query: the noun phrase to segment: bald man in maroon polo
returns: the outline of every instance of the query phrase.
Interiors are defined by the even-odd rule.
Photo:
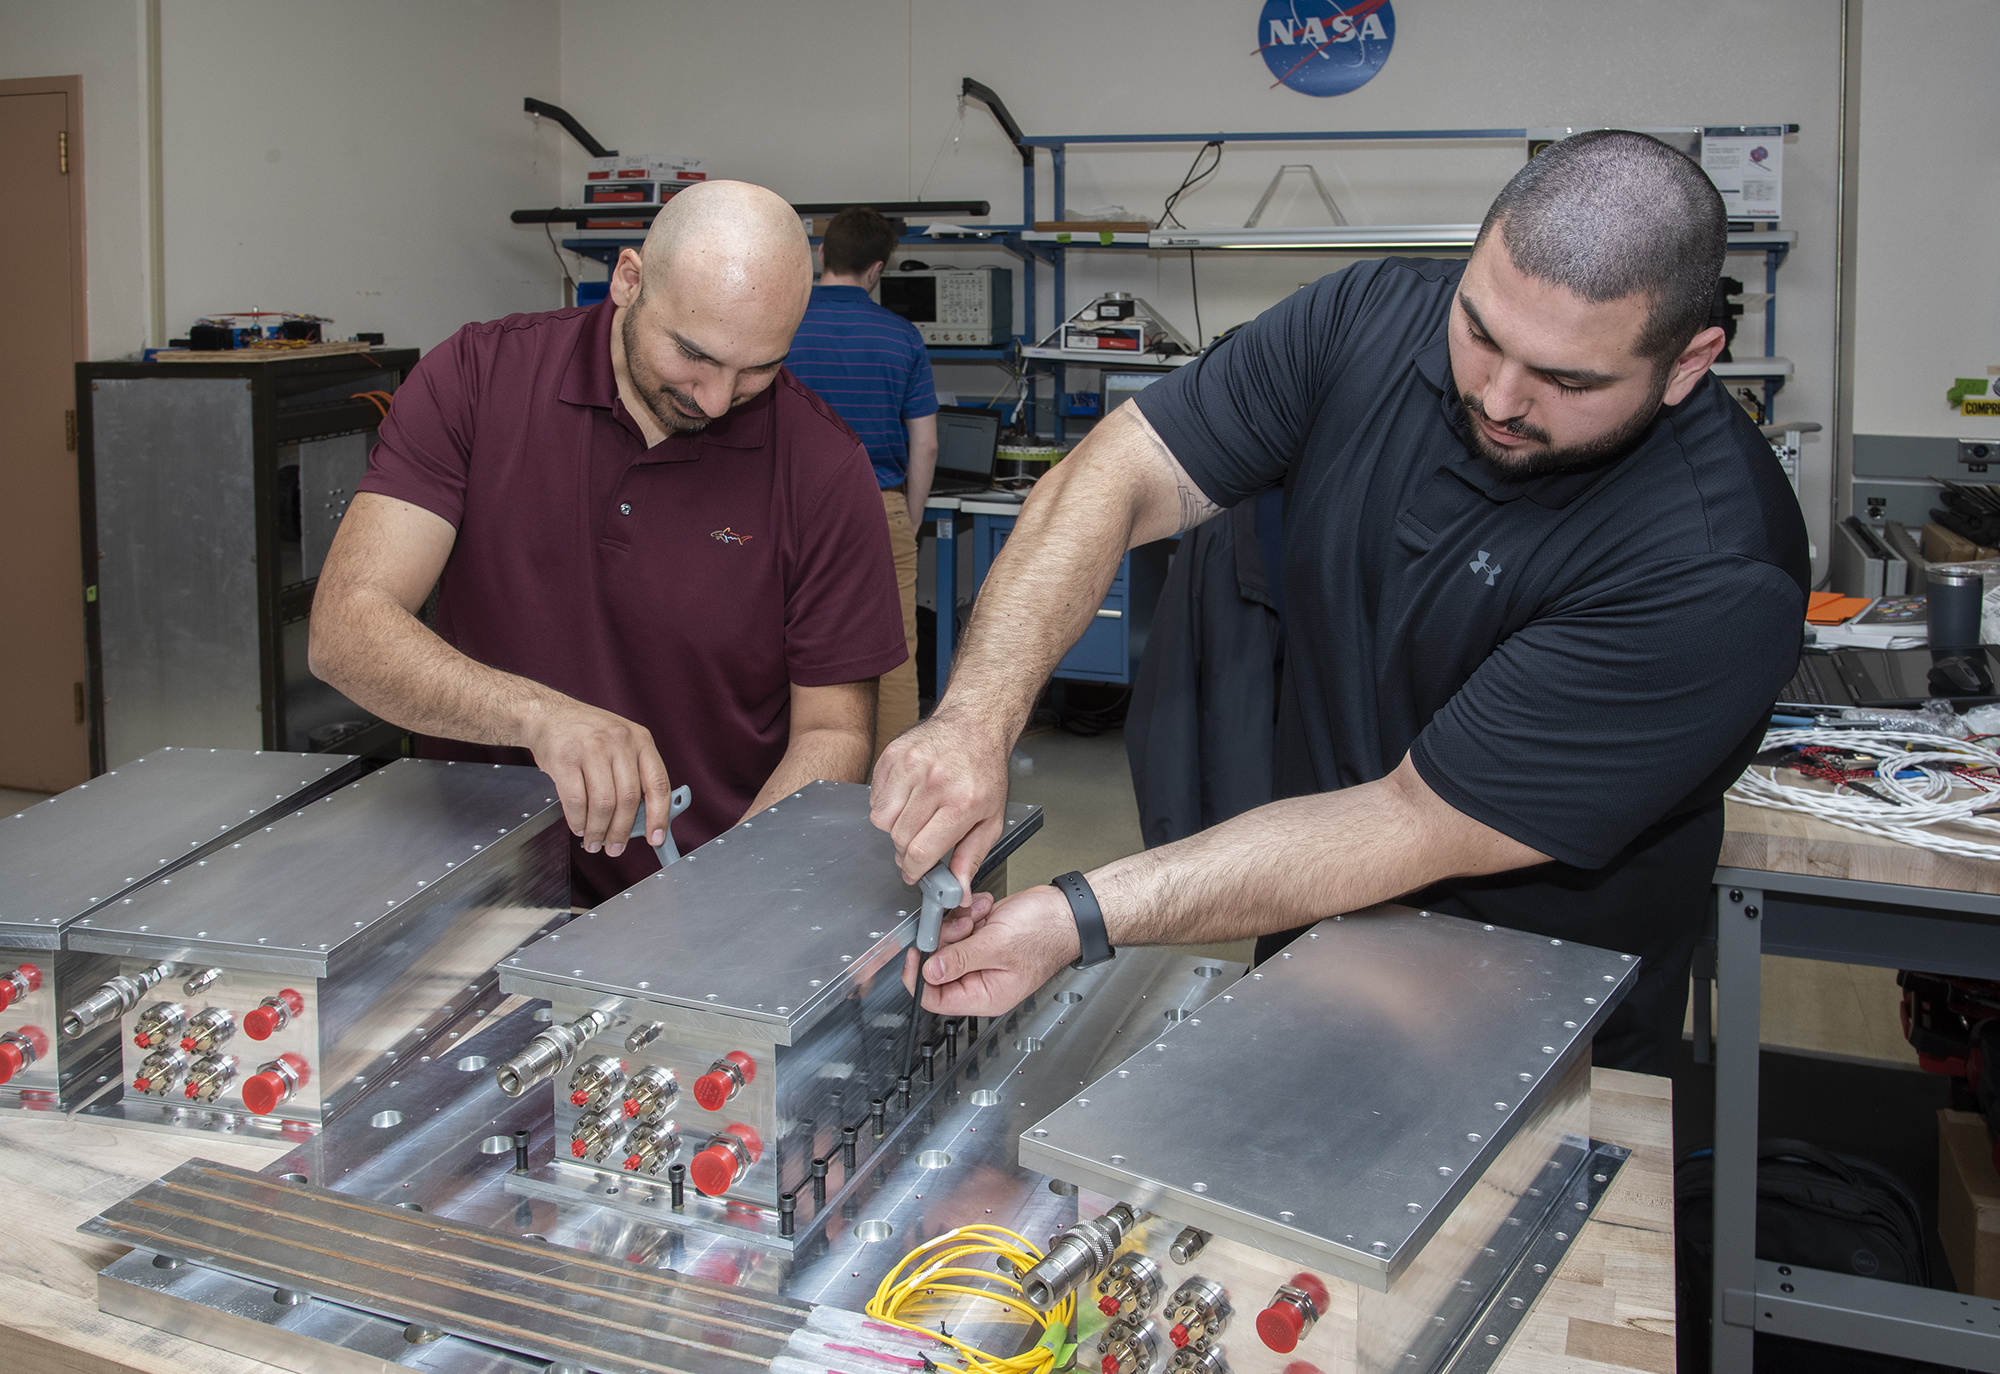
[[[694,805],[672,828],[686,850],[815,778],[865,782],[871,761],[875,678],[906,658],[889,535],[870,462],[852,431],[780,365],[811,291],[811,253],[796,214],[768,190],[717,181],[681,193],[658,218],[643,251],[621,253],[605,304],[469,325],[423,358],[400,389],[319,581],[312,626],[313,671],[383,718],[419,732],[427,757],[538,764],[554,777],[571,827],[577,900],[600,902],[658,866],[649,849],[627,840],[642,800],[653,844],[673,786],[689,784]],[[414,617],[435,584],[439,594],[434,634]]]

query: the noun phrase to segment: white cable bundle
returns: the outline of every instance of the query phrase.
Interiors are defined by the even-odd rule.
[[[1944,821],[2000,836],[2000,819],[1974,814],[1993,802],[2000,780],[1973,779],[1952,771],[1954,767],[2000,768],[2000,753],[1985,744],[1917,732],[1792,728],[1771,730],[1763,740],[1764,749],[1793,746],[1824,746],[1878,757],[1877,769],[1866,785],[1894,801],[1886,803],[1845,788],[1831,793],[1811,786],[1804,775],[1774,766],[1751,766],[1730,790],[1730,797],[1750,805],[1804,813],[1850,828],[1926,849],[1984,859],[2000,860],[2000,841],[1988,843],[1938,834],[1928,827]],[[1923,773],[1921,779],[1901,780],[1896,774],[1913,770]]]

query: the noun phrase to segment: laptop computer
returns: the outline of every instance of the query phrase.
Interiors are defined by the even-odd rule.
[[[1802,655],[1798,670],[1781,693],[1776,707],[1782,713],[1810,715],[1815,708],[1870,707],[1912,708],[1935,696],[1970,705],[1970,699],[1995,700],[1994,670],[2000,646],[1981,646],[1980,651],[1843,649]]]
[[[937,414],[938,452],[930,496],[962,496],[992,491],[1001,420],[998,411],[943,405]]]

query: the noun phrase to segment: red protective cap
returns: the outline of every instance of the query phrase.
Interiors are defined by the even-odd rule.
[[[1257,1334],[1266,1346],[1277,1353],[1289,1353],[1295,1349],[1304,1330],[1305,1318],[1294,1304],[1278,1299],[1258,1314],[1256,1321]]]
[[[570,1101],[573,1106],[582,1107],[588,1103],[590,1095],[586,1090],[578,1089],[571,1092]]]
[[[1102,1374],[1118,1374],[1118,1360],[1114,1355],[1106,1354],[1099,1363]]]
[[[581,1158],[585,1156],[587,1149],[586,1143],[580,1139],[573,1139],[571,1146],[572,1155],[576,1158]]]
[[[1099,1298],[1097,1306],[1101,1312],[1108,1316],[1117,1316],[1121,1305],[1118,1300],[1108,1295]]]
[[[1189,1342],[1189,1333],[1185,1323],[1177,1323],[1169,1330],[1169,1339],[1176,1349],[1185,1348]]]
[[[275,1071],[267,1070],[249,1077],[243,1084],[242,1095],[246,1107],[255,1115],[262,1116],[269,1115],[290,1096],[290,1087],[282,1076]]]
[[[191,1100],[198,1098],[198,1089],[196,1083],[190,1082],[184,1087],[184,1095]]]
[[[690,1163],[689,1172],[699,1192],[705,1196],[721,1196],[734,1184],[738,1168],[737,1157],[724,1144],[716,1143],[706,1147],[695,1155]]]
[[[134,1036],[134,1044],[140,1048],[151,1048],[151,1037],[143,1032],[136,1032]],[[4,1000],[0,1000],[0,1010],[4,1010]]]
[[[249,1038],[259,1041],[265,1040],[278,1029],[279,1014],[276,1008],[265,1005],[261,1005],[245,1013],[242,1022],[243,1030]]]
[[[197,1052],[197,1043],[194,1037],[190,1036],[185,1036],[180,1040],[180,1045],[183,1050],[192,1053]]]
[[[642,1167],[643,1160],[639,1154],[632,1154],[626,1158],[622,1166],[625,1170],[636,1172]]]
[[[0,1041],[0,1085],[8,1082],[30,1062],[27,1054],[17,1042],[10,1041]]]
[[[135,1090],[142,1093],[149,1092],[151,1087],[151,1079],[143,1075],[135,1077],[133,1085]]]
[[[720,1070],[713,1070],[698,1077],[693,1083],[692,1090],[697,1103],[704,1109],[710,1111],[719,1111],[727,1102],[736,1085],[733,1079]]]
[[[42,976],[38,967],[32,964],[21,964],[15,971],[26,985],[27,991],[34,991],[41,986]],[[16,998],[17,990],[12,977],[0,981],[0,1011],[4,1011]]]
[[[623,1103],[623,1114],[629,1118],[636,1118],[641,1111],[637,1102],[628,1098]]]

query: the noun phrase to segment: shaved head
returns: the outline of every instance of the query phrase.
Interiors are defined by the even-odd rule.
[[[646,290],[660,290],[671,277],[684,276],[704,289],[749,295],[764,294],[775,300],[796,300],[801,316],[810,293],[813,267],[811,249],[801,218],[786,201],[762,186],[727,180],[699,183],[674,195],[654,220],[641,251],[643,285]]]
[[[615,369],[633,396],[667,434],[697,430],[763,392],[775,379],[811,295],[813,267],[811,248],[799,214],[770,190],[741,181],[700,182],[676,194],[658,214],[640,251],[624,250],[614,271],[609,295],[620,313],[613,339]]]

